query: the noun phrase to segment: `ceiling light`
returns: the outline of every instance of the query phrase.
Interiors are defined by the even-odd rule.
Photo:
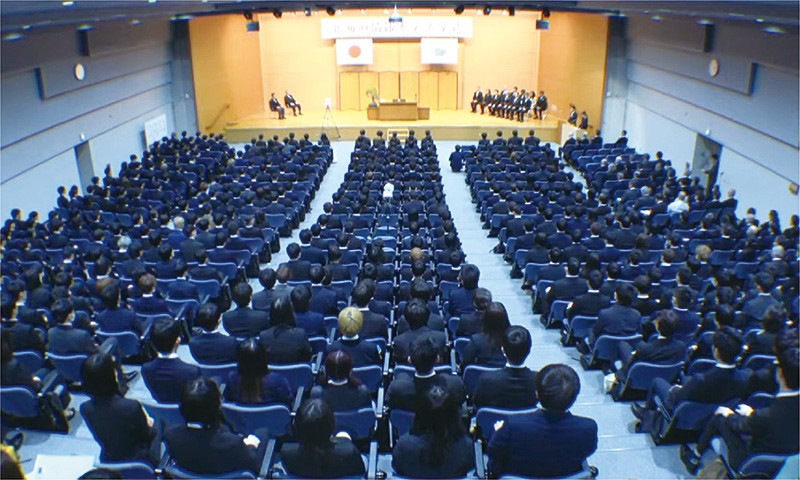
[[[64,6],[70,6],[74,5],[75,2],[71,0],[65,0],[67,1],[63,1],[62,4]]]
[[[782,28],[777,26],[776,26],[768,26],[763,29],[764,33],[775,34],[783,34],[787,32]]]
[[[659,15],[653,15],[651,18],[651,20],[656,21],[661,21],[662,19],[663,18]]]
[[[460,15],[464,13],[465,8],[463,4],[462,4],[460,5],[459,5],[454,8],[454,12],[456,15]]]
[[[755,21],[757,23],[764,23],[765,20],[762,18],[756,18]]]
[[[516,10],[514,6],[510,6],[508,9],[508,15],[511,16],[515,16]]]
[[[2,40],[11,42],[20,40],[24,38],[24,35],[20,33],[16,32],[12,33],[8,33],[4,35],[3,34]]]
[[[274,11],[273,9],[273,14],[275,17],[276,18],[281,18],[282,16],[282,11],[279,9],[275,9]]]
[[[336,10],[331,6],[327,6],[325,10],[326,12],[329,16],[333,16],[336,14]]]
[[[702,25],[713,25],[713,22],[710,20],[706,19],[702,19],[698,21],[697,20],[697,24]]]
[[[488,5],[486,5],[483,10],[483,14],[486,15],[490,15],[492,10],[492,7]]]
[[[130,25],[135,26],[137,26],[141,24],[142,23],[141,20],[137,19],[133,19],[130,21]]]
[[[310,17],[312,12],[310,8],[306,7],[304,10],[304,13],[306,17]]]
[[[81,24],[83,25],[79,25],[77,28],[78,31],[88,31],[94,29],[94,28],[92,25],[88,24]]]
[[[25,25],[23,25],[22,28],[23,31],[31,30],[32,28],[32,26],[27,24]]]

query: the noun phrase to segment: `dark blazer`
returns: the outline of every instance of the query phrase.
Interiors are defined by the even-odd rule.
[[[272,327],[259,333],[260,339],[267,349],[269,362],[276,364],[288,364],[306,362],[310,361],[311,357],[311,348],[305,331],[301,328]]]
[[[355,410],[367,407],[371,407],[371,396],[369,390],[363,385],[337,385],[325,384],[315,386],[311,392],[311,398],[321,398],[335,411],[342,411]]]
[[[267,312],[268,316],[271,309],[271,305],[273,300],[279,296],[276,291],[272,289],[265,289],[253,294],[251,301],[252,308],[255,310],[263,311]]]
[[[131,309],[125,308],[120,308],[116,309],[107,309],[96,315],[95,320],[103,332],[120,332],[131,331],[140,334],[144,332],[144,326],[142,322],[138,320]]]
[[[48,343],[47,347],[48,351],[58,354],[92,354],[98,352],[98,346],[95,342],[90,333],[85,330],[80,329],[68,324],[62,324],[51,328],[48,332]]]
[[[392,468],[399,475],[411,478],[460,478],[465,476],[474,466],[473,442],[466,434],[456,439],[446,447],[442,456],[438,459],[441,463],[435,466],[431,464],[430,451],[434,437],[430,434],[405,434],[399,438],[394,448],[392,456]]]
[[[768,408],[758,410],[749,416],[731,415],[727,419],[734,432],[749,435],[750,439],[746,445],[747,454],[743,458],[749,457],[752,453],[762,452],[782,454],[787,453],[796,453],[798,449],[798,413],[800,409],[797,393],[777,397]]]
[[[165,314],[169,313],[167,302],[163,298],[153,295],[154,296],[144,297],[144,296],[133,301],[133,308],[136,313],[150,315],[154,315],[163,313]]]
[[[473,395],[473,403],[476,409],[483,407],[491,407],[507,409],[520,409],[536,407],[538,401],[535,388],[535,379],[537,372],[525,367],[520,368],[507,366],[500,370],[482,374]]]
[[[506,361],[505,355],[503,353],[500,345],[494,347],[490,345],[488,335],[482,332],[471,336],[464,353],[464,358],[461,359],[461,366],[463,367],[470,364],[474,364],[499,367],[504,365]]]
[[[186,363],[178,358],[158,357],[142,365],[141,374],[145,384],[155,400],[162,403],[178,403],[184,386],[188,382],[201,375],[201,371],[197,366]]]
[[[327,336],[324,326],[324,318],[322,314],[310,310],[306,312],[295,312],[296,320],[296,326],[303,329],[305,332],[307,337],[322,336]]]
[[[225,400],[239,404],[282,404],[290,406],[292,399],[292,394],[289,383],[285,377],[277,373],[271,373],[263,377],[261,383],[261,390],[260,401],[256,402],[251,402],[245,401],[242,395],[240,387],[240,378],[238,372],[231,372],[226,380],[226,388],[224,394]]]
[[[578,277],[567,277],[556,281],[551,285],[550,289],[547,293],[547,300],[551,303],[556,300],[571,300],[588,291],[588,285],[585,279]]]
[[[296,443],[285,443],[280,452],[282,465],[288,473],[301,478],[331,478],[363,476],[365,472],[365,467],[360,453],[354,444],[349,440],[341,438],[335,438],[332,442],[330,454],[323,457],[315,457],[311,449],[303,449],[301,445]]]
[[[723,368],[716,366],[709,370],[693,375],[686,380],[681,388],[671,390],[664,405],[670,410],[680,402],[688,400],[705,403],[721,403],[743,397],[747,392],[751,371],[737,368]]]
[[[672,310],[678,319],[678,325],[674,334],[675,337],[684,341],[690,340],[697,329],[701,322],[700,316],[694,312],[686,310],[680,310],[673,308]]]
[[[461,316],[456,331],[456,337],[469,337],[482,331],[482,312],[475,311],[475,312],[465,314]]]
[[[14,351],[33,350],[42,353],[45,351],[44,331],[36,329],[33,325],[18,321],[2,321],[2,330],[10,332],[12,344]]]
[[[303,260],[291,260],[283,264],[288,267],[291,273],[290,279],[294,281],[303,281],[309,279],[310,270],[311,266],[311,262]]]
[[[156,428],[150,428],[147,424],[147,419],[143,408],[139,401],[125,398],[119,394],[109,398],[91,398],[80,406],[81,415],[86,422],[95,439],[101,447],[100,460],[105,461],[119,461],[142,460],[155,465],[159,460],[158,456],[150,455],[154,440],[158,436]]]
[[[342,350],[349,354],[353,362],[353,367],[377,364],[381,364],[381,354],[378,347],[375,343],[359,338],[355,340],[341,338],[328,345],[327,352],[338,350]]]
[[[430,336],[438,348],[438,353],[443,359],[446,352],[447,337],[445,333],[441,331],[432,331],[426,325],[416,330],[410,330],[394,338],[393,343],[393,358],[400,363],[407,363],[410,352],[410,345],[415,339],[423,335]]]
[[[440,373],[436,373],[433,377],[422,378],[406,374],[401,374],[389,384],[386,394],[386,404],[392,408],[411,411],[416,411],[425,393],[433,387],[438,385],[448,391],[453,398],[460,404],[464,400],[465,394],[463,381],[458,377],[450,374]]]
[[[360,333],[360,336],[366,339],[371,338],[388,338],[388,329],[389,323],[385,316],[371,311],[362,311],[363,319],[362,329]]]
[[[610,306],[611,301],[610,297],[599,292],[592,292],[590,291],[576,297],[573,301],[567,312],[569,319],[579,315],[584,316],[597,316],[601,310]]]
[[[206,365],[216,365],[236,362],[237,352],[238,340],[234,337],[220,333],[204,332],[191,338],[189,342],[189,349],[192,356],[198,363]]]
[[[470,313],[475,311],[475,308],[473,304],[473,299],[474,289],[468,289],[461,287],[454,289],[450,292],[449,301],[449,312],[450,316],[459,316],[466,313]]]
[[[329,287],[322,287],[313,291],[312,298],[310,304],[310,310],[320,313],[324,316],[330,315],[334,315],[338,314],[337,296],[335,291]],[[255,296],[254,298],[254,309],[255,307]]]
[[[222,315],[222,323],[226,332],[232,336],[243,338],[258,336],[260,332],[264,331],[270,327],[270,321],[269,317],[265,312],[248,307],[237,308]]]
[[[644,362],[664,365],[676,363],[684,359],[686,351],[686,346],[682,341],[671,338],[662,338],[658,337],[653,340],[637,344],[633,353],[624,363],[622,368],[617,373],[617,378],[622,380],[626,379],[630,367],[636,363]]]
[[[544,410],[539,410],[533,414],[522,417],[512,417],[493,436],[488,446],[489,468],[494,476],[509,474],[539,478],[564,476],[581,471],[584,460],[596,451],[598,427],[593,419],[573,415],[569,412],[562,413]]]
[[[4,386],[21,387],[26,387],[34,392],[38,392],[40,387],[33,379],[33,374],[28,367],[17,359],[13,359],[8,362],[4,363],[0,367],[0,385]]]
[[[165,433],[164,438],[170,455],[180,467],[194,473],[210,475],[239,470],[247,470],[258,474],[260,467],[260,461],[256,448],[243,444],[243,437],[232,432],[225,426],[214,429],[192,428],[184,424],[180,424],[168,429]]]
[[[608,308],[601,310],[598,315],[598,321],[594,324],[590,338],[590,343],[593,345],[597,338],[603,335],[626,336],[641,332],[641,314],[631,307],[625,307],[618,304],[614,304]]]

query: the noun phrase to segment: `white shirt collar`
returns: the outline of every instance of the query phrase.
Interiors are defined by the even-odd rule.
[[[425,374],[420,374],[417,372],[415,372],[415,378],[430,378],[434,377],[436,373],[434,369],[430,372]]]
[[[326,384],[337,386],[342,386],[347,384],[349,380],[347,379],[339,380],[335,380],[329,379]]]
[[[508,368],[522,369],[526,368],[525,365],[517,365],[506,362],[505,367]]]
[[[717,362],[716,365],[716,367],[724,369],[735,369],[736,367],[736,365],[732,364],[727,364],[719,362]]]
[[[776,398],[782,398],[786,397],[797,396],[800,394],[800,390],[793,390],[789,391],[783,391],[779,392],[776,394]]]
[[[159,353],[158,356],[159,358],[168,359],[174,359],[179,358],[177,353],[175,352],[169,354],[165,354]]]
[[[358,340],[359,339],[359,335],[357,334],[351,337],[344,335],[340,338],[343,340],[352,341]]]

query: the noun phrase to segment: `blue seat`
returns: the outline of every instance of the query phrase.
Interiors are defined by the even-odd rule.
[[[37,351],[29,350],[23,350],[21,351],[14,352],[14,358],[27,367],[30,371],[34,373],[45,365],[45,360],[42,354]]]
[[[336,290],[339,290],[343,292],[345,298],[349,299],[351,297],[354,286],[354,282],[350,280],[340,280],[331,282],[331,287]]]
[[[776,473],[775,478],[782,480],[792,480],[800,478],[800,455],[795,454],[788,457],[785,461],[781,469]]]
[[[200,293],[201,303],[205,303],[209,299],[219,297],[221,290],[221,283],[215,279],[205,279],[203,280],[190,278],[189,281],[195,285]]]
[[[357,410],[339,411],[334,412],[336,420],[336,428],[337,432],[343,431],[348,433],[353,440],[368,438],[376,425],[377,418],[375,412],[372,407],[365,407]]]
[[[307,390],[311,385],[314,376],[311,365],[307,363],[297,363],[299,364],[273,365],[269,365],[270,372],[278,373],[284,376],[290,384],[291,389],[295,391],[302,387]]]
[[[734,267],[734,273],[736,277],[740,280],[748,280],[750,276],[757,272],[759,265],[757,262],[738,262]]]
[[[80,371],[83,364],[88,357],[86,354],[61,355],[49,352],[45,355],[51,360],[62,377],[73,384],[81,384],[81,378]]]
[[[106,462],[98,463],[94,466],[97,468],[106,468],[120,473],[125,480],[153,480],[158,478],[155,469],[150,465],[144,462],[139,462],[133,461],[131,462]]]
[[[457,282],[447,281],[443,280],[439,282],[438,286],[440,294],[440,298],[444,301],[449,300],[449,296],[451,291],[458,288],[459,284]]]
[[[2,395],[2,401],[0,404],[2,407],[2,412],[19,418],[28,419],[32,419],[36,418],[40,415],[39,404],[40,399],[38,394],[27,387],[17,386],[11,387],[5,386],[0,388],[0,392]]]
[[[203,376],[220,379],[220,383],[226,383],[230,374],[237,371],[238,367],[238,363],[230,363],[213,365],[205,364],[199,364],[198,364]]]
[[[466,394],[471,397],[474,393],[481,376],[485,373],[501,370],[503,367],[491,367],[479,365],[467,365],[462,373]]]
[[[217,474],[203,475],[194,473],[184,469],[173,463],[165,466],[165,472],[169,478],[178,479],[254,479],[257,477],[251,473],[253,472],[242,470]]]
[[[291,413],[288,407],[284,405],[244,405],[229,403],[223,403],[222,410],[226,418],[231,424],[236,432],[244,435],[253,434],[260,428],[267,428],[271,437],[275,438],[283,436],[287,433],[289,424],[291,423]]]
[[[0,409],[3,415],[3,426],[67,433],[69,429],[69,424],[61,408],[57,409],[46,397],[46,395],[58,395],[64,387],[53,384],[57,376],[53,374],[47,384],[42,386],[41,393],[22,386],[0,387]],[[46,394],[42,392],[51,392]]]
[[[716,453],[718,453],[728,473],[728,478],[744,479],[747,478],[776,478],[778,474],[783,468],[785,464],[790,457],[797,457],[797,455],[781,454],[759,453],[754,454],[747,458],[739,465],[738,469],[734,469],[729,463],[727,447],[721,438],[714,438],[711,442],[712,447]],[[788,478],[797,478],[797,469],[795,464],[794,476]]]
[[[571,301],[567,300],[555,300],[550,307],[550,312],[546,319],[542,322],[546,329],[551,327],[561,325],[566,316],[566,310]]]
[[[366,366],[354,367],[352,371],[354,377],[358,378],[364,386],[368,388],[372,394],[377,393],[383,382],[383,368],[379,365],[368,365]]]
[[[625,342],[634,346],[643,339],[641,333],[628,336],[621,336],[601,335],[596,341],[593,350],[589,353],[581,357],[581,363],[586,370],[596,368],[601,364],[615,361],[618,357],[618,346],[620,342]]]
[[[494,431],[494,426],[497,421],[508,421],[510,417],[514,417],[530,415],[537,411],[537,408],[522,409],[516,410],[484,407],[477,410],[475,417],[475,424],[479,429],[481,437],[488,443],[493,435]]]
[[[392,409],[389,416],[390,424],[395,433],[394,436],[399,437],[409,432],[413,423],[415,415],[413,411],[398,409]]]
[[[562,344],[567,345],[573,344],[576,340],[588,337],[591,332],[592,328],[599,318],[595,316],[585,316],[577,315],[570,320],[566,319],[564,321],[564,327],[562,330]]]
[[[238,269],[239,268],[237,264],[233,262],[213,262],[209,261],[208,266],[213,268],[222,273],[227,281],[231,281],[237,277]]]
[[[114,332],[105,332],[101,330],[96,333],[96,337],[101,343],[109,338],[113,338],[117,339],[118,345],[118,351],[123,358],[136,355],[141,351],[141,340],[138,334],[132,331]]]
[[[755,354],[747,357],[744,361],[742,366],[749,369],[754,370],[759,370],[775,362],[775,355]]]
[[[654,442],[658,445],[671,443],[695,441],[697,436],[704,428],[720,404],[714,403],[704,403],[689,401],[683,401],[676,405],[672,412],[668,412],[660,397],[654,397],[658,414],[657,423],[651,434]],[[733,408],[738,403],[738,399],[721,404]]]
[[[683,362],[671,364],[662,365],[646,362],[639,362],[631,366],[628,372],[628,376],[619,388],[618,394],[614,396],[614,400],[626,400],[636,398],[643,398],[651,383],[657,378],[662,378],[671,384],[678,377],[683,367]]]
[[[161,403],[151,399],[143,399],[141,402],[148,415],[154,419],[162,421],[165,427],[168,427],[184,423],[184,419],[180,413],[178,404]]]
[[[453,343],[453,347],[456,353],[459,364],[464,358],[465,351],[470,342],[470,338],[466,337],[460,337],[455,339]]]

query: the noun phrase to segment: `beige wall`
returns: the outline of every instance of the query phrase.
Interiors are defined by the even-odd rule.
[[[228,15],[196,18],[190,22],[190,36],[198,125],[202,131],[222,131],[228,122],[264,111],[264,102],[262,81],[261,60],[259,53],[258,34],[246,32],[244,21],[241,16]]]
[[[541,32],[539,63],[539,90],[545,91],[549,101],[549,114],[565,119],[568,115],[570,103],[574,103],[579,111],[586,110],[589,117],[590,128],[597,129],[601,122],[605,85],[605,70],[607,51],[608,19],[602,15],[569,13],[553,13],[550,19],[550,30]]]

